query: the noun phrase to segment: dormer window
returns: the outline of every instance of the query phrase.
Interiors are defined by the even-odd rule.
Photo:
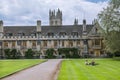
[[[6,36],[13,36],[13,33],[6,33]]]
[[[50,32],[46,35],[49,37],[53,37],[54,35],[54,33]]]
[[[16,35],[21,36],[25,36],[25,33],[19,33]]]
[[[78,36],[78,32],[72,32],[71,35],[74,36]]]
[[[66,32],[61,32],[60,31],[59,36],[63,36],[63,38],[66,34]]]
[[[31,36],[36,36],[36,33],[31,33]]]

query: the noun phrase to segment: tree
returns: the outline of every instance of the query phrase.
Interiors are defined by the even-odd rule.
[[[18,53],[16,49],[12,49],[10,52],[12,60],[13,59],[18,59],[20,57],[20,53]]]
[[[66,58],[79,58],[80,57],[78,53],[78,48],[59,48],[58,50],[59,54],[65,55]]]
[[[15,49],[4,49],[5,55],[6,58],[9,59],[18,59],[21,55],[21,53]]]
[[[98,13],[98,20],[101,27],[101,31],[104,37],[104,41],[105,45],[106,49],[105,47],[106,51],[111,52],[113,53],[118,51],[119,53],[120,51],[120,0],[110,0],[109,4],[108,5],[105,9],[103,9],[99,15]]]
[[[48,49],[46,51],[47,58],[54,58],[55,57],[54,54],[55,50],[52,48]]]
[[[12,58],[11,57],[10,49],[4,49],[5,55],[6,58],[8,59]]]
[[[25,58],[26,58],[30,59],[34,57],[34,51],[31,50],[33,49],[28,49],[25,53]]]

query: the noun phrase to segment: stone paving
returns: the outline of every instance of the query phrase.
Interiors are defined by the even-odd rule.
[[[21,71],[10,76],[6,77],[0,80],[55,80],[55,78],[57,75],[56,74],[59,68],[60,64],[62,60],[60,59],[51,59],[46,62],[40,64],[31,68]]]

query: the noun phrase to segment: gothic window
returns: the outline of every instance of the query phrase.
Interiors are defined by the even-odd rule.
[[[100,45],[100,40],[98,39],[95,40],[95,45]]]
[[[32,46],[36,46],[36,41],[32,41]]]
[[[54,41],[54,47],[57,47],[57,41]]]
[[[70,48],[71,47],[73,46],[73,41],[69,41]]]
[[[20,43],[21,47],[22,48],[24,48],[22,49],[26,48],[27,44],[26,41],[20,41],[21,45]]]
[[[79,46],[80,45],[80,41],[77,41],[77,45]]]
[[[6,40],[4,43],[5,48],[6,47],[8,47],[8,42]]]
[[[15,47],[15,41],[12,42],[12,47]]]
[[[62,41],[62,45],[64,48],[64,41]]]
[[[46,47],[47,47],[47,41],[43,41],[43,46]]]

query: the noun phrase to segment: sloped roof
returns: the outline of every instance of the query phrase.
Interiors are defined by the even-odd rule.
[[[31,34],[32,33],[36,33],[36,26],[4,26],[4,34],[9,33],[13,33],[13,35],[17,35],[19,33],[23,33],[27,36]]]
[[[63,25],[61,26],[41,26],[41,31],[42,29],[41,33],[44,35],[48,34],[46,33],[51,33],[51,32],[55,34],[59,34],[61,32],[66,32],[67,35],[71,34],[71,32],[78,32],[79,35],[82,35],[82,31],[83,29],[82,25]],[[36,33],[36,26],[4,26],[4,34],[9,33],[13,33],[13,35],[17,35],[19,33],[24,33],[26,35],[30,35],[32,33]],[[88,25],[86,26],[87,32],[88,33],[89,33],[93,26],[94,25]]]

